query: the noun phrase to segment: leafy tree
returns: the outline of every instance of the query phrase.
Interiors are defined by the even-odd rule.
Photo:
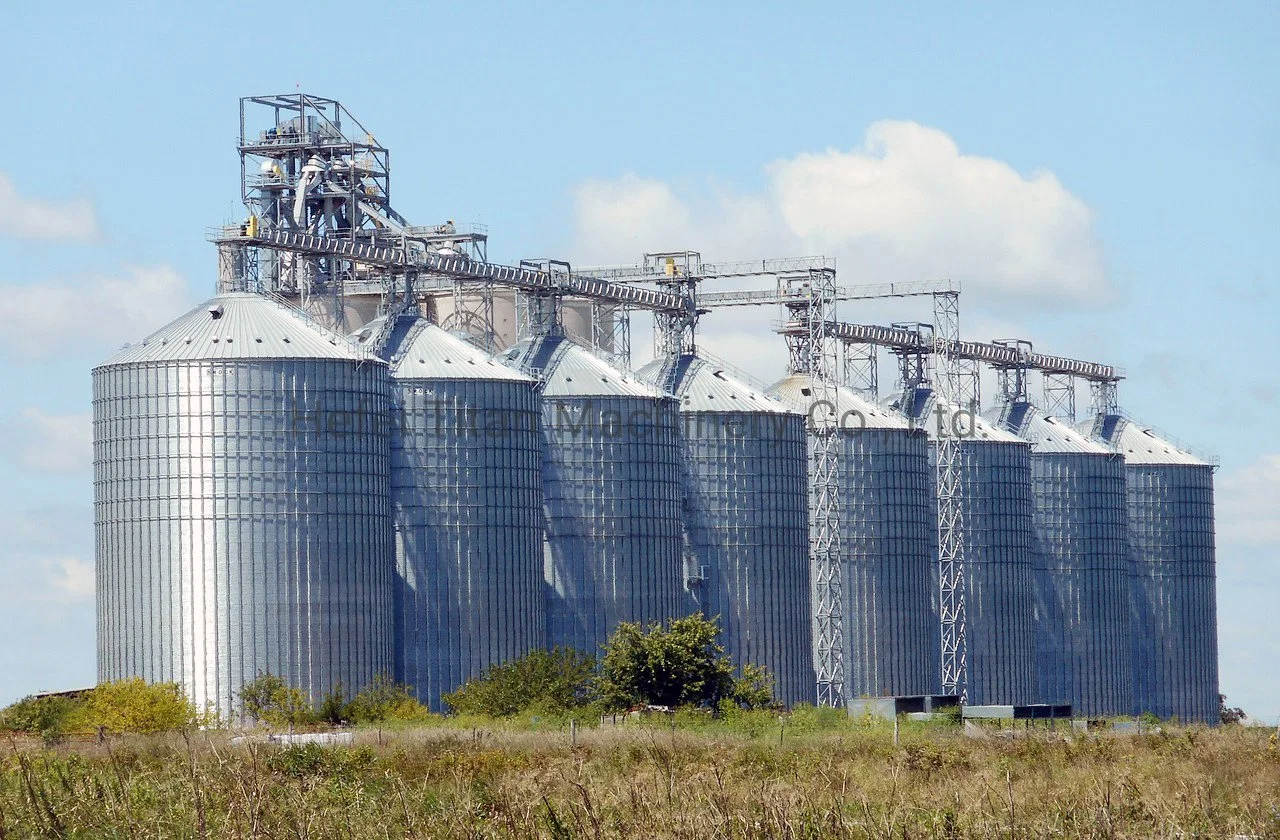
[[[1219,694],[1220,714],[1220,722],[1225,725],[1242,723],[1247,717],[1246,713],[1239,707],[1228,707],[1226,703],[1226,695]]]
[[[410,686],[396,682],[384,674],[377,674],[372,681],[358,692],[349,705],[348,712],[352,720],[359,723],[375,723],[390,720],[419,720],[430,714],[414,696]]]
[[[200,714],[177,683],[167,682],[149,684],[139,677],[113,682],[102,683],[88,693],[72,717],[79,729],[104,729],[111,732],[152,733],[182,729],[208,722],[207,717]]]
[[[646,628],[634,623],[620,624],[606,646],[599,686],[607,706],[614,709],[623,709],[638,705],[688,706],[718,705],[725,700],[755,707],[767,705],[771,697],[772,678],[763,667],[747,666],[741,679],[735,679],[733,664],[717,640],[720,631],[717,620],[695,614],[688,617],[672,620],[667,627],[657,623]]]
[[[299,689],[288,686],[283,679],[270,673],[262,672],[254,679],[244,684],[238,693],[244,713],[256,720],[277,726],[296,725],[314,721],[315,714],[305,694]]]
[[[534,707],[553,713],[567,711],[594,702],[593,678],[596,664],[593,656],[570,648],[558,647],[550,650],[535,650],[518,659],[491,667],[453,692],[444,695],[443,700],[456,713],[508,717]]]

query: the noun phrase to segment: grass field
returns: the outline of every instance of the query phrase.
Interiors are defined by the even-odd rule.
[[[357,733],[355,746],[338,747],[231,744],[227,732],[111,737],[103,744],[80,742],[46,746],[34,739],[9,739],[0,762],[0,838],[59,837],[375,838],[398,837],[704,838],[845,837],[1187,837],[1280,836],[1280,755],[1269,731],[1242,727],[1172,728],[1144,736],[1042,730],[973,738],[954,727],[904,725],[898,745],[887,725],[802,726],[781,730],[761,717],[757,726],[635,724],[580,729],[574,747],[566,730],[532,731],[539,721],[503,726],[459,723]]]

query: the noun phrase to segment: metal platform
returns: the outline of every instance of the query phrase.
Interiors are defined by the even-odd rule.
[[[996,719],[1019,720],[1048,719],[1071,719],[1073,707],[1069,704],[1029,704],[1027,705],[979,705],[962,707],[961,713],[963,719]]]
[[[924,695],[920,696],[908,696],[851,699],[847,705],[850,716],[872,715],[891,720],[902,714],[932,714],[961,705],[958,695]]]

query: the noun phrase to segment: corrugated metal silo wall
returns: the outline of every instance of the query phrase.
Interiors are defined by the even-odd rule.
[[[965,557],[967,669],[967,699],[970,704],[1028,704],[1036,698],[1034,655],[1033,510],[1029,446],[1019,444],[965,439],[961,444],[962,460],[964,524],[967,543]]]
[[[150,681],[179,681],[197,706],[213,705],[226,716],[236,712],[240,685],[262,672],[274,673],[317,700],[340,682],[351,693],[391,666],[391,550],[389,506],[388,383],[384,366],[337,360],[301,359],[282,361],[201,361],[124,365],[94,371],[95,517],[96,521],[100,681],[138,676]]]
[[[532,383],[504,380],[464,379],[394,380],[398,421],[393,424],[391,477],[396,549],[394,594],[396,678],[414,686],[420,699],[439,711],[442,696],[491,665],[518,657],[545,644],[540,418],[540,401]]]
[[[542,412],[544,509],[546,522],[545,581],[548,645],[573,647],[595,655],[619,622],[659,622],[689,612],[683,577],[681,508],[679,482],[680,458],[675,400],[625,396],[544,397]]]
[[[1139,712],[1151,712],[1161,717],[1214,724],[1219,721],[1217,624],[1212,467],[1180,464],[1176,465],[1129,465],[1126,470],[1128,487],[1129,535],[1134,562],[1134,575],[1135,643],[1136,693]]]
[[[868,429],[841,433],[841,529],[844,570],[845,690],[848,698],[937,694],[940,689],[940,645],[935,593],[936,537],[932,476],[927,437],[919,431]]]
[[[1130,596],[1131,561],[1128,550],[1124,463],[1119,456],[1069,452],[1032,454],[1032,471],[1039,588],[1036,622],[1037,684],[1041,702],[1070,703],[1078,715],[1127,715],[1133,713],[1133,671]]]
[[[787,705],[815,701],[815,675],[812,655],[807,495],[807,449],[804,417],[779,413],[742,413],[690,412],[681,414],[686,499],[685,520],[693,563],[706,567],[706,578],[698,588],[699,606],[707,616],[720,616],[723,644],[736,663],[766,666],[775,678],[774,697]]]

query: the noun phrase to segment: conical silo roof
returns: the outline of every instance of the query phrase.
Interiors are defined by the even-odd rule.
[[[1104,446],[1090,439],[1065,422],[1046,415],[1030,403],[1016,403],[1004,408],[1000,414],[1000,424],[1031,444],[1034,453],[1062,453],[1109,454],[1109,450]]]
[[[935,412],[937,406],[942,405],[947,416],[952,416],[955,410],[950,404],[943,401],[936,391],[921,387],[913,390],[911,394],[913,398],[912,405],[902,408],[903,392],[898,391],[883,399],[882,404],[887,408],[914,417],[917,427],[922,428],[926,431],[931,441],[936,441],[938,434],[938,424]],[[999,427],[976,412],[972,415],[974,427],[972,435],[966,435],[962,440],[973,440],[1003,443],[1014,443],[1026,445],[1027,441],[1016,435]]]
[[[1128,465],[1163,465],[1210,466],[1209,462],[1183,449],[1162,437],[1153,429],[1118,415],[1110,415],[1104,418],[1100,432],[1102,442],[1111,446],[1113,451],[1124,456]],[[1092,432],[1093,422],[1087,424]]]
[[[836,390],[835,404],[839,413],[847,418],[840,425],[853,428],[907,430],[909,426],[907,420],[896,412],[886,409],[867,400],[850,389],[840,386]],[[797,373],[787,376],[769,389],[769,394],[779,399],[786,407],[808,415],[823,391],[820,387],[816,387],[810,375]]]
[[[101,367],[125,364],[177,361],[311,358],[369,360],[373,354],[344,337],[313,322],[288,305],[253,293],[227,293],[211,298],[168,324],[138,343],[124,347],[102,363]]]
[[[475,346],[421,317],[412,315],[399,317],[377,352],[389,363],[392,376],[399,379],[481,379],[532,382],[531,378],[497,361]],[[363,343],[378,335],[385,322],[385,316],[372,321],[352,336],[355,341]]]
[[[634,376],[626,374],[584,348],[560,336],[546,336],[518,342],[498,357],[512,367],[543,377],[543,397],[603,397],[616,396],[639,397],[658,399],[664,396],[660,391]]]
[[[750,386],[720,365],[693,355],[682,355],[677,363],[674,391],[680,402],[681,412],[757,412],[783,414],[798,414],[794,408]],[[651,383],[663,371],[665,360],[655,359],[638,370],[636,375]]]

